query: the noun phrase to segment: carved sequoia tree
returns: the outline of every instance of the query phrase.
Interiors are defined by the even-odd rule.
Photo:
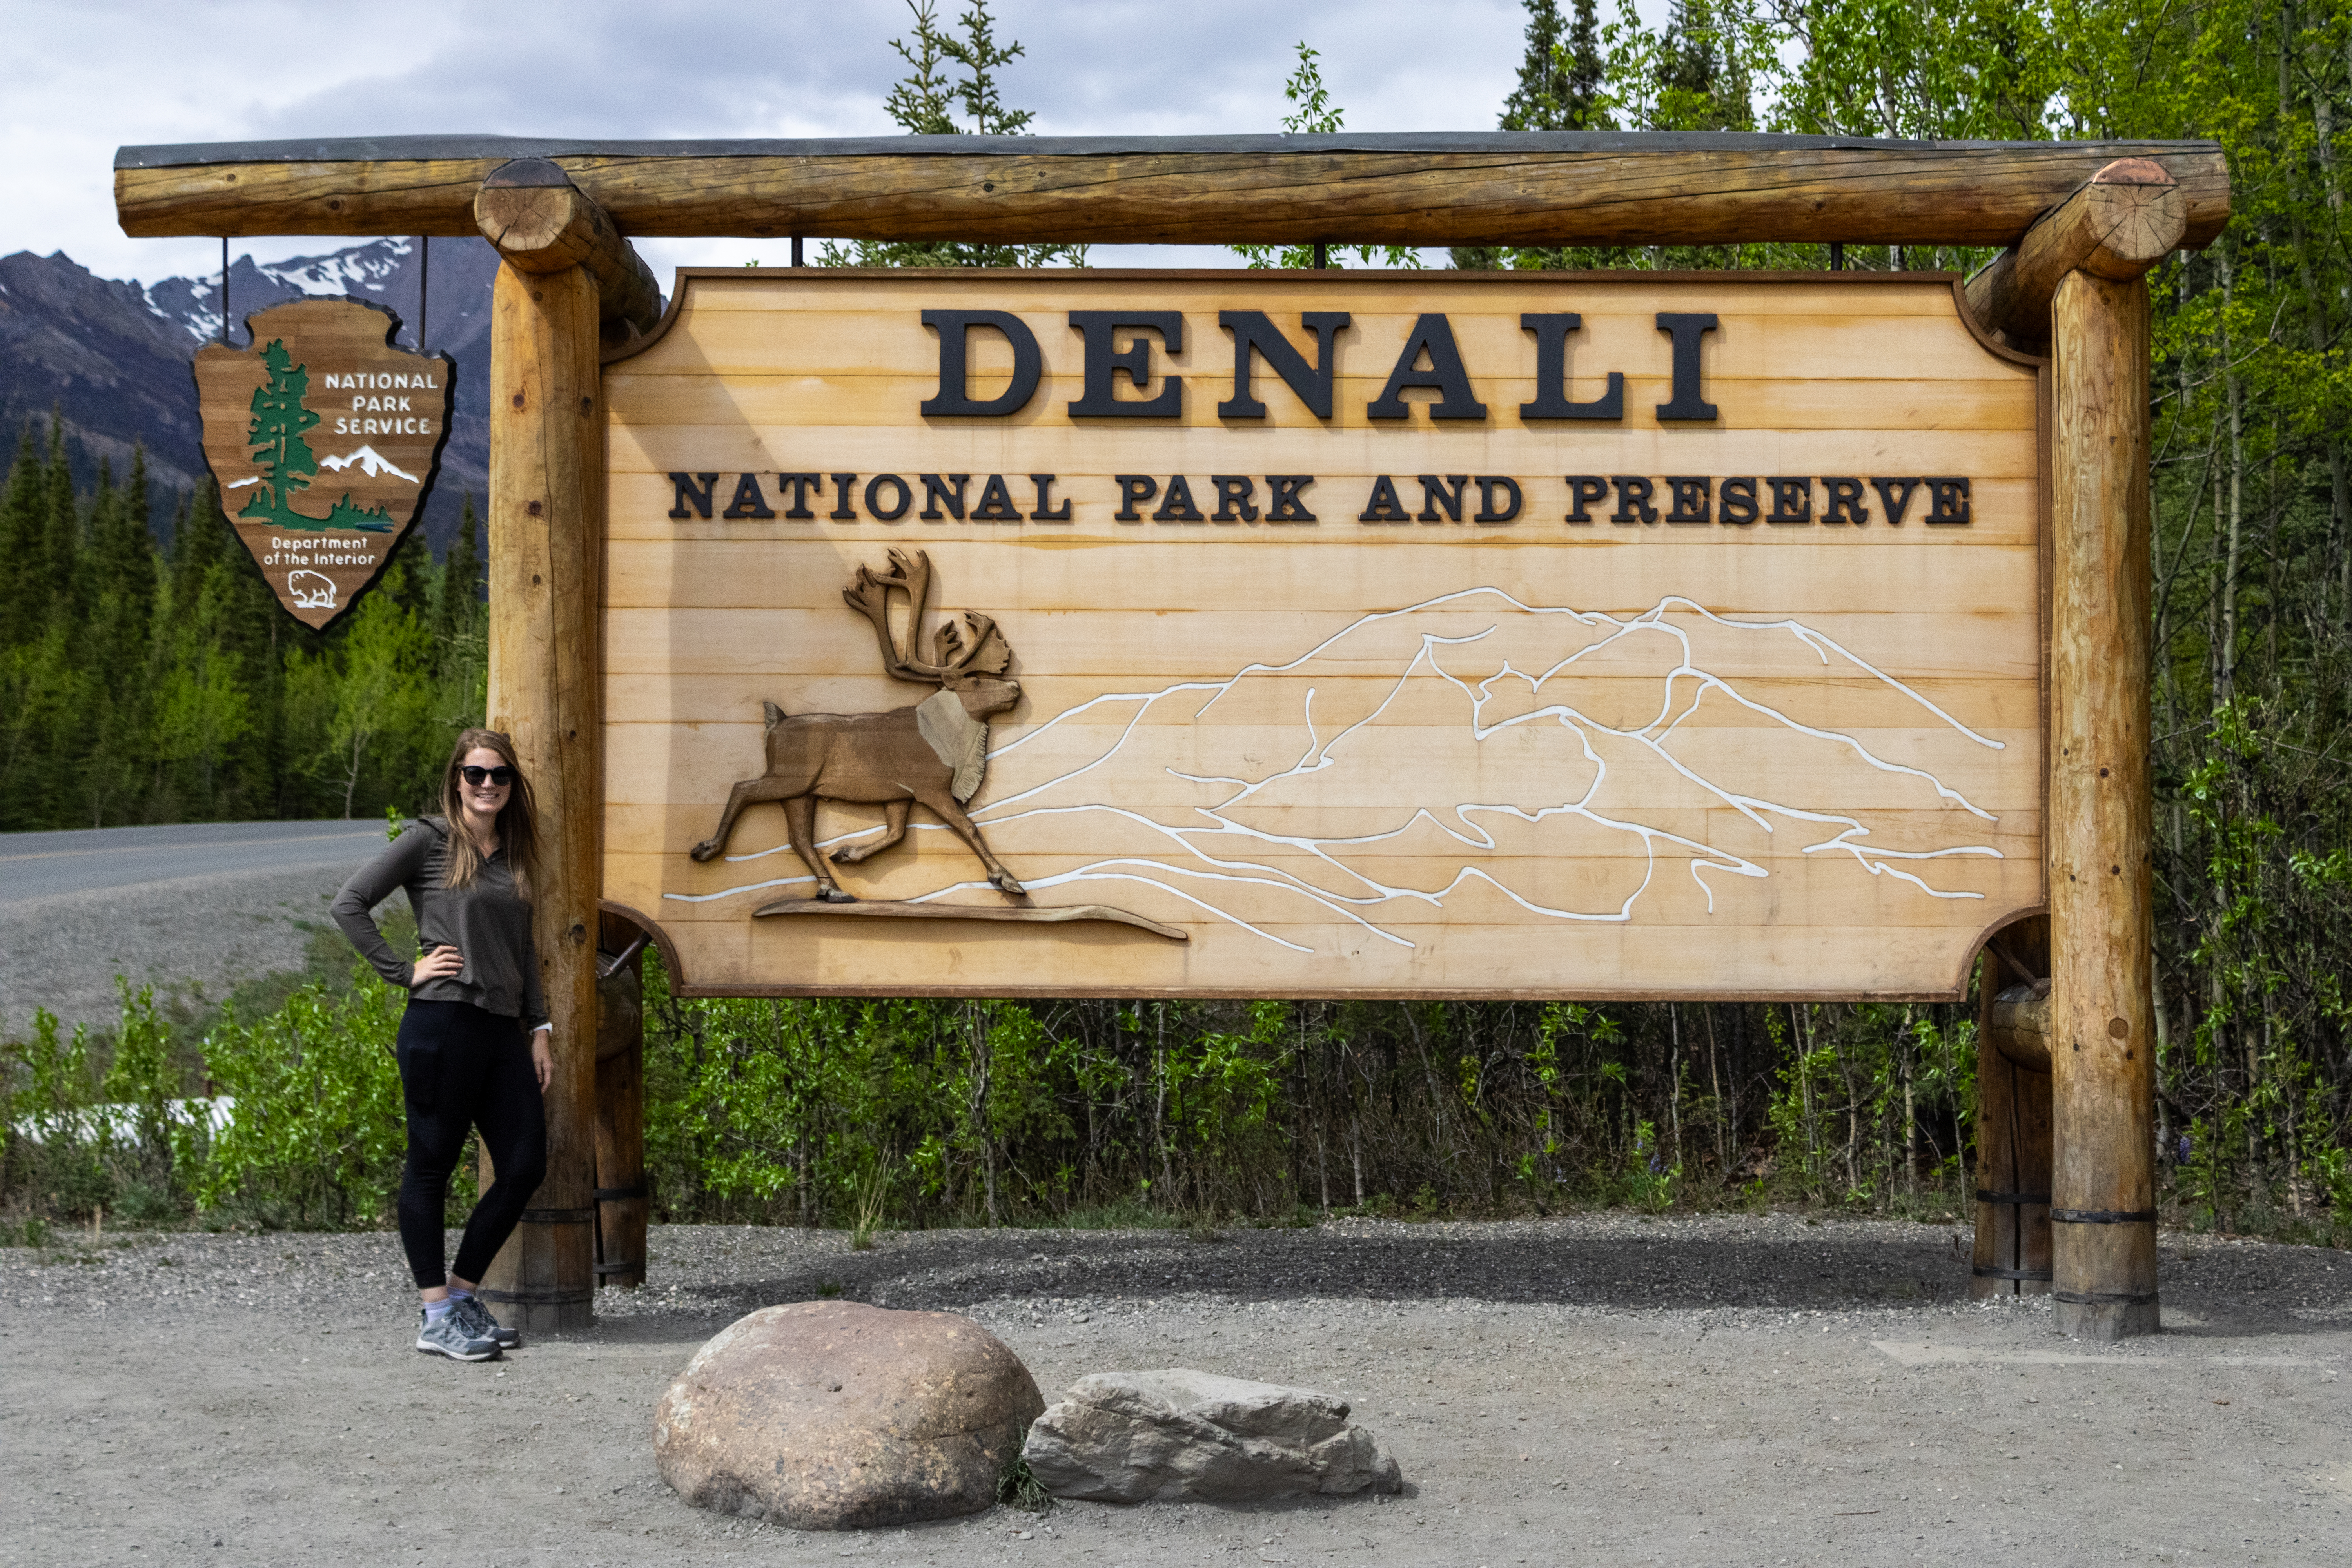
[[[253,459],[261,471],[261,483],[239,517],[289,529],[315,529],[317,521],[293,511],[293,493],[310,487],[310,477],[320,471],[317,458],[302,437],[321,419],[305,405],[309,380],[306,367],[294,364],[281,340],[272,340],[261,356],[269,379],[252,394],[248,444],[254,447]]]

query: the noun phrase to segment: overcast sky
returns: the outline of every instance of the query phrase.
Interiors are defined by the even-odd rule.
[[[415,0],[399,5],[310,0],[0,0],[11,65],[0,102],[0,252],[62,250],[102,276],[154,279],[217,270],[217,241],[127,239],[113,218],[110,166],[117,145],[424,132],[556,135],[625,139],[891,134],[881,100],[905,68],[887,45],[908,27],[906,0],[569,1],[556,7],[506,6],[494,0]],[[1521,56],[1524,10],[1513,0],[1000,0],[999,38],[1019,38],[1028,52],[1002,73],[1007,101],[1036,111],[1039,134],[1182,134],[1279,131],[1293,43],[1303,38],[1323,53],[1324,75],[1352,131],[1492,130]],[[678,265],[788,260],[779,242],[642,241],[659,277]],[[261,260],[335,248],[351,241],[293,237],[234,242]],[[1097,247],[1097,265],[1212,259],[1212,256],[1160,247]],[[958,14],[967,0],[940,0],[943,15]]]

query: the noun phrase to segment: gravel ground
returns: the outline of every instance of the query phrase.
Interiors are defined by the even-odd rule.
[[[159,1000],[173,991],[216,1002],[239,983],[272,973],[303,968],[311,931],[330,925],[329,905],[352,869],[349,864],[218,873],[0,902],[0,1037],[28,1036],[36,1005],[48,1008],[66,1026],[112,1026],[120,1014],[115,975],[156,985]]]
[[[2342,1563],[2352,1497],[2352,1256],[2319,1249],[2168,1236],[2165,1335],[2105,1350],[2054,1338],[2046,1304],[1969,1305],[1960,1228],[1748,1216],[1649,1220],[1616,1214],[1486,1225],[1355,1222],[1194,1239],[1181,1232],[988,1231],[887,1235],[859,1254],[837,1233],[705,1227],[657,1228],[647,1289],[604,1293],[594,1331],[530,1344],[498,1365],[463,1366],[409,1352],[404,1271],[392,1236],[125,1237],[0,1254],[1,1563],[692,1563],[854,1558],[950,1568],[1143,1563]],[[1087,1371],[1182,1365],[1340,1393],[1404,1468],[1408,1495],[1243,1508],[1062,1504],[1043,1517],[1007,1511],[900,1531],[817,1536],[706,1515],[679,1503],[652,1469],[652,1402],[702,1339],[748,1309],[835,1292],[888,1306],[961,1310],[992,1328],[1027,1361],[1049,1397]]]

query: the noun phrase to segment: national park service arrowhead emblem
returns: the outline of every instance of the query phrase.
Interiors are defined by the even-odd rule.
[[[398,320],[384,309],[355,300],[304,299],[272,307],[248,317],[249,349],[209,343],[194,359],[206,458],[217,484],[223,511],[289,614],[316,629],[330,624],[371,584],[423,508],[447,437],[454,362],[446,355],[414,353],[392,344]]]

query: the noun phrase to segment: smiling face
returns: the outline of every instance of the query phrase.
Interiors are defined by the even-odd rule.
[[[460,798],[468,819],[478,832],[493,829],[499,813],[503,809],[511,795],[513,784],[485,782],[478,784],[466,780],[461,773],[458,785]],[[505,766],[505,760],[497,751],[487,747],[477,747],[468,751],[460,760],[459,768],[477,767],[488,770]]]

